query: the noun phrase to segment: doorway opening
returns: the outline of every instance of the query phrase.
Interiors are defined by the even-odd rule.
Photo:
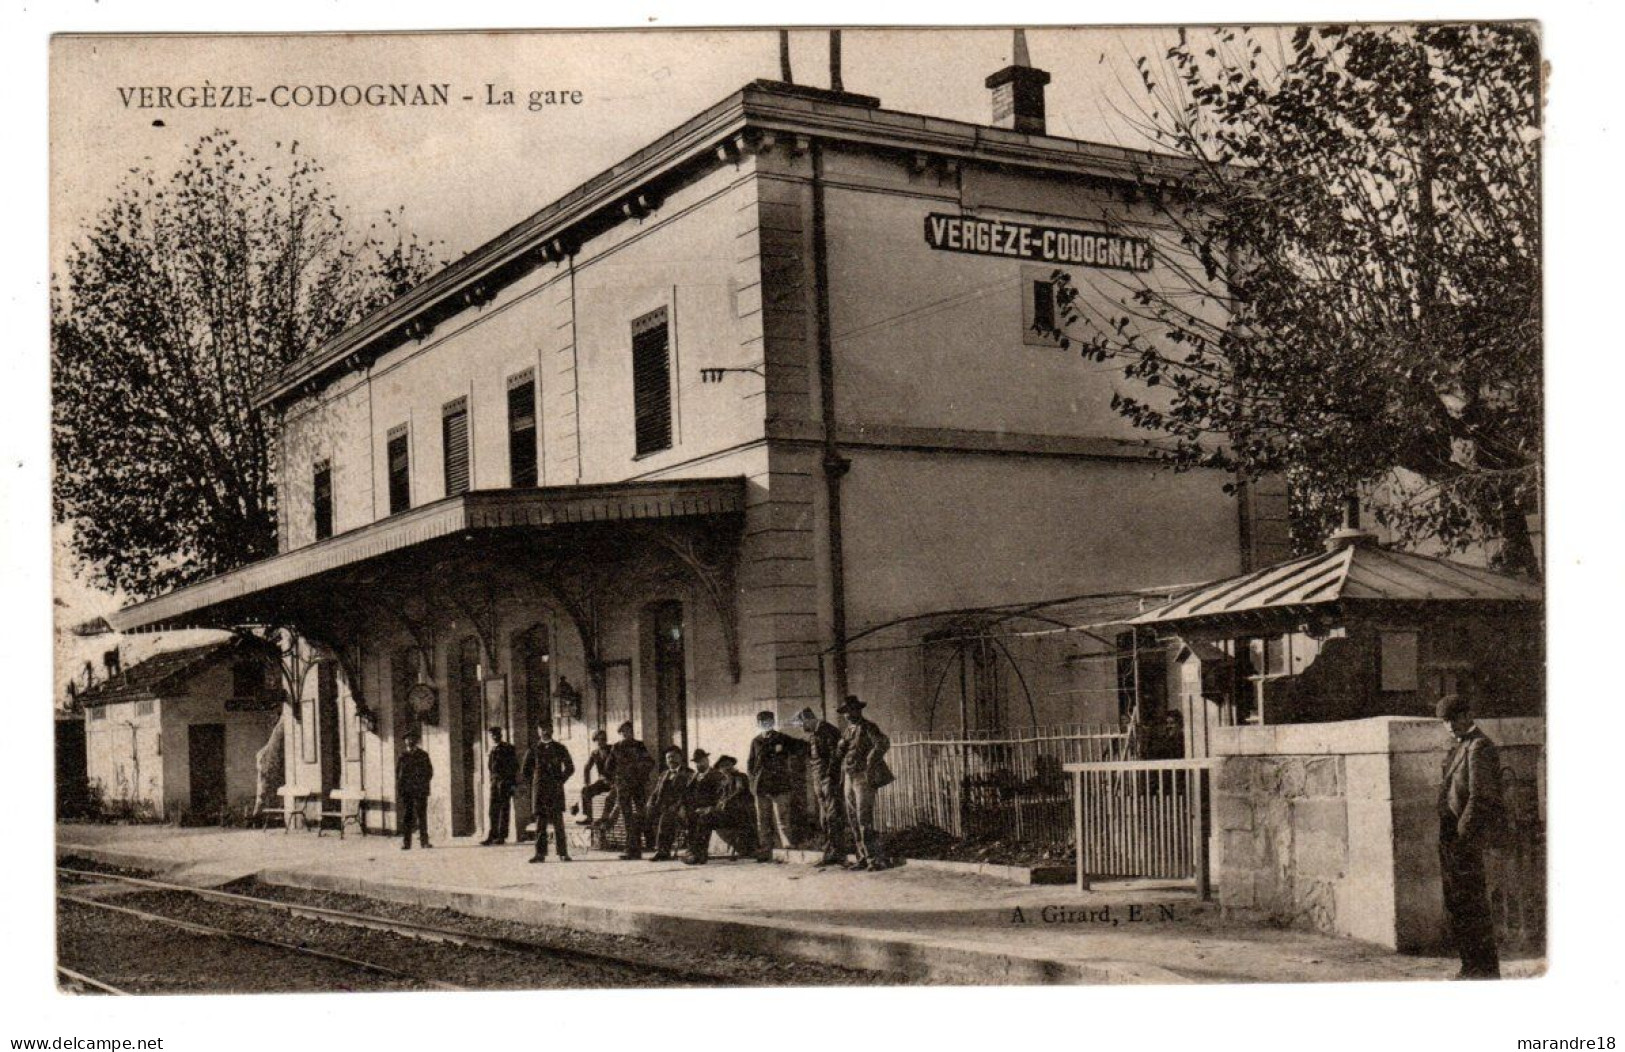
[[[189,807],[193,815],[218,819],[223,816],[227,799],[225,740],[225,725],[221,723],[192,724],[188,728]]]
[[[643,619],[646,635],[644,653],[649,660],[654,699],[654,733],[650,748],[657,754],[667,746],[675,745],[688,755],[685,631],[682,602],[674,600],[665,600],[645,606]]]
[[[455,689],[456,720],[452,761],[452,836],[466,836],[476,834],[478,821],[477,786],[482,764],[484,740],[483,701],[480,677],[480,646],[477,636],[465,636],[458,648],[451,681]]]
[[[324,661],[317,665],[318,715],[317,740],[322,802],[325,807],[332,791],[342,786],[342,764],[337,675],[337,664],[332,661]]]

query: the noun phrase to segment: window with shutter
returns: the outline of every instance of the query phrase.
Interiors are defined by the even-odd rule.
[[[387,443],[389,513],[393,515],[410,508],[410,467],[409,436],[406,426],[402,425],[389,431]]]
[[[671,385],[667,315],[665,307],[633,320],[632,326],[634,406],[635,414],[635,451],[639,456],[671,448],[672,443],[672,426]]]
[[[508,405],[510,480],[513,487],[535,487],[538,483],[536,392],[533,372],[527,371],[510,379],[508,389]]]
[[[333,498],[331,465],[328,461],[322,461],[315,464],[313,480],[313,502],[315,537],[319,540],[332,536],[333,531]]]
[[[445,492],[446,496],[458,495],[468,491],[470,483],[467,398],[458,398],[443,408],[443,437]]]

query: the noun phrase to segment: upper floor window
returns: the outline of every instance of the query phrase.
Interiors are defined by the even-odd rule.
[[[508,436],[511,486],[516,487],[535,487],[538,483],[538,470],[536,388],[533,371],[527,370],[508,380]]]
[[[393,515],[409,509],[411,505],[410,494],[410,468],[409,435],[407,425],[400,425],[390,431],[387,438],[387,452],[389,513]]]
[[[1021,283],[1023,298],[1023,342],[1030,346],[1058,347],[1059,341],[1054,334],[1058,328],[1058,308],[1054,278],[1055,267],[1039,265],[1024,265],[1021,269]]]
[[[323,459],[314,466],[313,487],[313,502],[315,537],[319,540],[332,536],[334,525],[334,510],[331,463]]]
[[[446,497],[466,493],[470,487],[469,435],[468,430],[468,407],[466,397],[461,397],[443,406],[443,446],[445,491]]]
[[[635,452],[639,456],[672,448],[671,374],[667,310],[663,307],[632,321]]]

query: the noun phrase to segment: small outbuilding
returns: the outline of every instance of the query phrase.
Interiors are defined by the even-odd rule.
[[[237,637],[164,652],[138,663],[79,694],[85,723],[86,774],[92,797],[106,814],[210,822],[254,811],[257,791],[255,756],[278,726],[282,693],[277,685],[275,659],[254,639]]]
[[[1186,756],[1207,756],[1210,731],[1215,726],[1291,724],[1359,719],[1376,716],[1430,716],[1440,695],[1466,693],[1482,717],[1543,716],[1543,591],[1538,583],[1453,561],[1387,549],[1369,532],[1344,528],[1327,541],[1326,550],[1191,589],[1130,622],[1179,640],[1180,692]]]

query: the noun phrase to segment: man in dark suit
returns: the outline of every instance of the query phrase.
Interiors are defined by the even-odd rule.
[[[519,773],[520,780],[530,787],[532,813],[536,822],[536,836],[534,852],[529,862],[544,863],[547,857],[547,833],[549,825],[553,828],[559,861],[571,862],[564,823],[565,787],[575,768],[568,749],[553,739],[551,721],[544,719],[537,725],[537,741],[527,752]]]
[[[488,837],[480,843],[484,846],[504,844],[507,840],[519,761],[515,747],[504,741],[502,728],[493,726],[489,728],[492,745],[488,758],[489,788]]]
[[[420,737],[416,731],[409,731],[403,738],[404,749],[397,759],[396,770],[396,797],[400,812],[400,830],[403,841],[402,850],[410,850],[414,827],[418,834],[420,847],[430,848],[427,831],[427,805],[433,774],[432,764],[427,754],[419,745]]]
[[[619,857],[624,860],[641,859],[646,818],[646,807],[650,778],[654,770],[654,762],[644,744],[635,737],[635,728],[631,721],[625,721],[618,728],[619,740],[612,746],[605,772],[613,787],[615,801],[625,819],[627,843],[626,851]]]
[[[686,822],[686,801],[695,775],[685,764],[681,750],[676,746],[668,746],[663,753],[665,769],[655,781],[649,796],[647,810],[655,838],[655,852],[649,860],[656,862],[670,860],[679,828]]]
[[[1438,804],[1440,824],[1439,844],[1444,905],[1461,963],[1460,979],[1499,979],[1499,963],[1493,922],[1485,884],[1484,848],[1499,832],[1503,817],[1499,762],[1495,745],[1474,723],[1467,699],[1453,694],[1439,699],[1437,716],[1448,723],[1455,738],[1445,760]]]
[[[780,847],[791,848],[790,813],[796,783],[793,773],[793,760],[806,744],[777,729],[775,712],[764,710],[757,715],[759,733],[752,741],[747,761],[747,769],[757,812],[757,862],[772,862],[771,850],[776,829]]]
[[[712,834],[717,834],[740,856],[756,854],[755,809],[747,777],[736,770],[736,760],[731,756],[721,756],[706,777],[691,784],[691,796],[698,806],[694,807],[691,821],[688,853],[683,860],[686,864],[707,864],[709,857],[709,845]],[[708,795],[714,786],[715,797]]]
[[[842,865],[846,856],[846,835],[842,794],[842,775],[837,757],[842,734],[810,707],[802,709],[797,719],[805,734],[808,750],[807,777],[818,805],[823,854],[816,866]]]

